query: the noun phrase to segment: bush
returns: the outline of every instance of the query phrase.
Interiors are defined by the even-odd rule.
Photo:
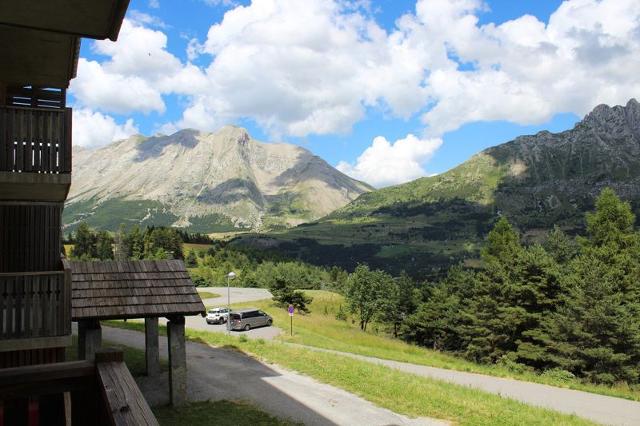
[[[554,368],[545,371],[540,375],[543,377],[549,378],[556,381],[565,382],[570,382],[576,378],[574,374],[566,370],[558,368]]]

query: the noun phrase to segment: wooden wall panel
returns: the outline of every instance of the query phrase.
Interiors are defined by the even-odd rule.
[[[21,272],[61,270],[61,221],[62,205],[57,203],[49,204],[0,204],[0,272]]]

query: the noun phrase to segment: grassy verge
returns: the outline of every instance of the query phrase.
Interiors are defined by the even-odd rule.
[[[216,293],[204,291],[199,291],[198,294],[200,295],[201,299],[205,299],[216,298],[220,297],[221,295]]]
[[[214,402],[204,402],[192,403],[182,408],[162,407],[153,409],[155,415],[162,426],[181,426],[204,425],[214,424],[218,426],[270,426],[289,425],[291,424],[275,417],[273,417],[261,411],[250,405],[241,402],[221,401]]]
[[[335,316],[341,306],[346,310],[346,303],[341,295],[325,291],[307,291],[314,299],[310,307],[311,313],[307,315],[294,315],[294,336],[290,337],[288,332],[279,337],[284,341],[322,348],[434,367],[484,374],[551,385],[633,400],[640,401],[640,389],[622,385],[612,387],[587,383],[577,380],[562,380],[552,376],[525,370],[514,370],[501,365],[483,365],[474,363],[453,355],[416,346],[387,336],[381,325],[374,324],[368,332],[362,332],[355,321],[348,316],[346,321],[337,320]],[[270,300],[263,300],[232,305],[236,308],[252,306],[264,310],[274,317],[274,324],[288,330],[289,320],[286,310],[278,307]]]
[[[460,425],[587,425],[592,423],[577,417],[565,415],[553,411],[535,407],[481,391],[401,372],[390,368],[333,354],[318,352],[277,342],[260,340],[242,339],[238,336],[192,330],[187,330],[187,339],[221,347],[233,348],[252,355],[266,362],[277,364],[354,393],[378,405],[411,417],[429,417],[448,420]],[[144,324],[136,323],[109,322],[109,324],[142,331]],[[160,332],[166,333],[164,326]]]

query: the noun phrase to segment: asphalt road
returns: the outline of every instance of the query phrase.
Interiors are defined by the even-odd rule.
[[[214,348],[203,344],[187,342],[188,381],[188,398],[192,401],[219,400],[245,400],[275,416],[310,425],[446,425],[446,422],[427,418],[411,419],[375,405],[353,394],[274,365],[266,365],[240,352],[230,349]],[[137,380],[143,393],[151,405],[167,404],[168,400],[168,386],[166,373],[160,377],[152,378],[142,377]],[[103,339],[139,349],[144,349],[144,340],[137,331],[103,327]],[[167,339],[160,337],[160,352],[166,359],[167,349]]]
[[[478,389],[529,404],[546,408],[568,414],[574,414],[601,424],[627,426],[640,425],[640,402],[633,401],[586,392],[521,381],[478,374],[444,369],[388,360],[348,353],[300,345],[294,346],[302,346],[307,349],[338,354],[348,357],[382,365],[413,374],[445,381]]]

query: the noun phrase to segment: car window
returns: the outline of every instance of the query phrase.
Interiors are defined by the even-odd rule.
[[[258,311],[258,314],[262,316],[266,316],[266,313],[262,311]]]
[[[237,313],[231,313],[230,315],[232,319],[236,320],[240,320],[241,319],[241,315]]]

